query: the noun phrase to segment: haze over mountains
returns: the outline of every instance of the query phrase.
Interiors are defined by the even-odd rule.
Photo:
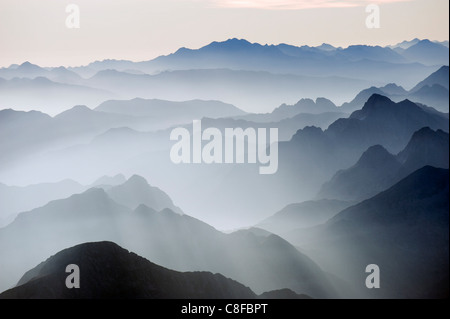
[[[222,42],[214,42],[198,50],[182,49],[168,56],[162,56],[150,61],[139,62],[108,60],[94,62],[85,67],[69,68],[42,68],[29,62],[0,69],[0,107],[26,110],[37,109],[53,115],[79,104],[84,104],[92,108],[108,99],[126,99],[139,98],[183,101],[192,99],[217,100],[233,104],[248,112],[266,112],[285,102],[294,103],[301,97],[317,98],[323,96],[323,92],[336,103],[344,103],[365,87],[383,85],[394,82],[405,87],[411,87],[444,64],[448,64],[448,47],[426,40],[420,41],[405,50],[358,45],[345,48],[293,46],[284,44],[267,46],[236,39],[232,39]]]
[[[149,299],[246,299],[265,298],[276,299],[280,298],[297,299],[305,299],[309,296],[296,294],[292,290],[286,289],[267,292],[258,296],[248,288],[237,282],[217,274],[198,272],[182,273],[166,269],[151,262],[110,242],[100,242],[79,245],[62,251],[43,262],[25,274],[18,283],[17,287],[0,294],[0,299],[43,299]],[[69,290],[65,285],[66,274],[65,269],[68,264],[76,264],[83,269],[83,288]]]
[[[212,127],[223,129],[230,127],[279,127],[281,141],[279,145],[279,168],[276,174],[269,176],[259,176],[255,165],[174,165],[168,155],[173,144],[169,139],[171,128],[153,132],[140,132],[117,124],[117,128],[107,129],[111,122],[103,121],[121,115],[80,108],[87,118],[98,118],[103,120],[96,122],[69,120],[72,116],[51,118],[41,114],[2,111],[13,118],[4,129],[10,132],[17,129],[26,118],[37,114],[42,124],[34,125],[33,121],[23,133],[18,135],[17,142],[10,150],[6,144],[0,176],[4,184],[11,185],[37,184],[41,181],[54,182],[69,178],[87,185],[100,176],[123,173],[129,176],[136,174],[143,176],[162,189],[167,191],[183,211],[214,225],[229,228],[252,224],[289,204],[312,199],[319,190],[322,184],[329,180],[338,170],[352,166],[369,147],[380,144],[394,155],[404,149],[414,133],[424,127],[448,132],[448,116],[433,109],[415,104],[407,100],[396,103],[380,95],[373,95],[359,110],[346,117],[337,120],[324,130],[317,128],[304,126],[306,113],[299,113],[293,117],[276,122],[261,123],[229,119],[203,120],[203,128]],[[284,106],[292,115],[302,111],[303,101],[296,106]],[[261,198],[260,192],[277,191],[277,198]],[[321,116],[327,119],[329,112],[306,117],[313,122]],[[176,182],[167,178],[168,173],[177,177]],[[39,129],[40,125],[48,125],[48,129]],[[146,125],[143,116],[139,125]],[[193,127],[188,122],[185,127]],[[124,113],[128,106],[123,106]],[[204,182],[198,184],[199,178]],[[96,134],[103,129],[104,133]],[[273,114],[279,113],[278,108]]]
[[[308,231],[293,231],[285,237],[300,246],[326,269],[333,270],[335,274],[353,284],[360,293],[372,298],[443,298],[449,295],[448,280],[448,260],[449,182],[449,171],[426,166],[413,173],[392,187],[368,200],[364,201],[341,212],[324,224]],[[374,262],[384,271],[383,289],[368,290],[364,284],[365,273],[359,270]]]
[[[392,83],[380,88],[374,87],[361,91],[351,102],[345,103],[342,106],[342,110],[346,112],[354,111],[358,109],[362,102],[366,101],[372,94],[380,94],[388,97],[397,102],[405,99],[409,99],[414,102],[418,102],[437,109],[442,112],[448,113],[449,97],[449,66],[442,66],[441,68],[419,83],[409,91],[407,91],[402,87]]]
[[[375,195],[381,191],[393,185],[400,180],[421,167],[428,165],[439,168],[449,168],[449,134],[440,130],[434,131],[427,127],[415,132],[405,149],[396,156],[391,154],[384,148],[380,145],[376,145],[369,148],[361,157],[355,165],[348,169],[337,172],[330,181],[324,184],[318,196],[320,198],[337,198],[347,200],[362,200]]]
[[[448,246],[449,90],[448,44],[416,39],[388,47],[357,45],[346,48],[279,45],[264,45],[235,39],[214,43],[197,50],[182,48],[170,55],[143,62],[105,60],[74,68],[43,68],[27,62],[0,69],[0,287],[1,297],[98,298],[304,298],[439,298],[448,296]],[[229,129],[278,129],[278,171],[273,175],[260,175],[257,164],[174,164],[170,158],[172,129],[183,126],[193,137],[193,120],[201,120],[202,129],[213,128],[222,133]],[[72,259],[86,267],[87,290],[66,292],[60,268]],[[375,263],[381,267],[382,288],[369,291],[365,285],[365,266]],[[243,145],[248,160],[249,138],[235,139]],[[108,273],[99,273],[98,268],[109,264]],[[190,140],[189,151],[194,151],[196,141]]]
[[[104,239],[116,242],[166,267],[183,271],[206,270],[220,273],[242,282],[258,293],[285,288],[317,297],[329,297],[338,295],[327,277],[314,262],[299,252],[287,242],[270,233],[259,235],[251,231],[241,231],[226,235],[206,224],[189,216],[177,214],[167,207],[158,213],[154,208],[141,204],[136,208],[124,207],[111,198],[118,198],[123,204],[125,196],[143,194],[145,189],[152,190],[140,177],[134,176],[121,185],[110,188],[106,193],[103,189],[93,188],[83,193],[61,200],[53,201],[42,207],[19,215],[14,222],[0,230],[0,253],[2,261],[1,289],[5,289],[13,285],[25,271],[42,260],[62,249],[81,243]],[[142,196],[141,202],[146,200],[156,208],[157,197],[168,199],[158,191],[152,196]],[[20,250],[15,249],[20,241]]]
[[[18,284],[19,286],[0,295],[0,298],[75,298],[136,299],[148,298],[153,299],[168,299],[233,298],[250,299],[257,296],[248,288],[222,276],[209,273],[178,273],[156,265],[111,243],[104,242],[80,245],[63,251],[50,258],[25,274]],[[65,267],[70,264],[75,264],[83,269],[83,288],[70,290],[65,285]],[[205,289],[197,289],[200,287],[208,287]],[[107,266],[113,264],[113,268]],[[139,283],[138,288],[135,283]]]

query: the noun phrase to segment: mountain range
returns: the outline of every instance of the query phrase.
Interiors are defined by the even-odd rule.
[[[325,76],[336,75],[340,76],[352,74],[356,78],[367,77],[362,74],[370,69],[375,78],[391,67],[395,68],[397,72],[402,72],[401,64],[417,68],[413,64],[418,62],[428,65],[434,65],[445,64],[448,59],[448,48],[441,44],[426,40],[422,40],[408,48],[406,52],[399,53],[387,47],[356,45],[344,49],[340,48],[327,47],[327,49],[304,46],[300,47],[285,44],[275,45],[263,45],[256,43],[251,43],[242,39],[230,39],[223,42],[213,42],[208,45],[197,50],[182,48],[170,55],[159,57],[151,61],[136,63],[110,60],[102,62],[96,62],[86,67],[71,69],[76,72],[96,71],[108,69],[116,69],[122,71],[126,69],[137,69],[150,74],[166,70],[177,70],[223,68],[238,70],[261,70],[273,73],[280,73],[309,74],[319,76]],[[376,67],[381,68],[377,72]]]
[[[384,148],[380,145],[370,147],[361,157],[355,165],[345,170],[338,171],[328,183],[324,184],[317,198],[336,198],[346,200],[363,200],[373,196],[393,185],[400,180],[421,167],[429,165],[435,167],[449,169],[449,134],[440,130],[434,131],[427,127],[414,133],[408,145],[396,156],[391,154]]]
[[[376,85],[386,85],[386,78],[405,87],[411,87],[442,65],[448,65],[449,49],[443,44],[422,40],[406,49],[358,45],[344,48],[295,46],[283,44],[277,45],[262,45],[244,40],[230,39],[223,42],[214,42],[197,50],[182,48],[170,55],[162,56],[150,61],[138,62],[110,60],[97,61],[83,67],[69,68],[60,67],[43,68],[29,62],[0,69],[0,107],[24,110],[38,109],[53,115],[80,103],[92,108],[106,100],[142,98],[183,101],[196,99],[209,100],[218,100],[235,105],[248,112],[266,112],[285,102],[294,103],[301,97],[318,98],[325,92],[336,103],[343,103],[365,87]]]
[[[350,283],[359,294],[359,297],[382,298],[442,298],[448,295],[448,242],[449,170],[425,166],[411,174],[390,188],[367,200],[343,210],[324,224],[310,229],[293,231],[285,236],[313,258],[327,271],[333,269],[333,273]],[[369,290],[365,285],[365,266],[376,263],[381,268],[381,288]]]
[[[310,259],[298,251],[286,241],[275,235],[248,230],[225,234],[198,220],[186,215],[180,215],[167,208],[159,212],[152,208],[142,204],[134,209],[119,204],[109,196],[114,196],[122,201],[132,195],[135,201],[151,201],[155,208],[157,203],[149,195],[137,200],[135,196],[146,193],[137,188],[144,186],[148,188],[140,177],[132,177],[122,185],[111,188],[107,191],[97,188],[93,188],[81,194],[77,194],[65,199],[53,201],[44,206],[19,215],[12,223],[0,230],[0,254],[2,262],[1,286],[3,290],[12,286],[24,272],[45,258],[65,248],[82,243],[105,240],[112,241],[145,257],[165,267],[181,271],[208,271],[217,272],[244,283],[257,293],[286,288],[315,297],[329,297],[338,294],[327,275]]]
[[[448,298],[449,116],[449,88],[448,43],[416,39],[385,47],[360,45],[339,48],[326,44],[317,47],[286,45],[262,45],[232,38],[196,49],[182,48],[169,55],[142,62],[106,60],[79,67],[40,67],[29,62],[0,69],[0,293],[0,298],[310,298]],[[208,164],[176,164],[170,159],[175,142],[170,136],[174,128],[183,127],[190,133],[189,151],[191,155],[198,147],[193,120],[201,120],[202,129],[214,128],[222,134],[229,129],[255,129],[257,136],[271,128],[278,130],[278,142],[257,148],[258,163]],[[72,263],[81,266],[82,289],[65,289],[65,265]],[[366,289],[367,265],[379,265],[382,286],[378,289]],[[225,138],[219,144],[243,142],[245,162],[250,162],[251,138]],[[278,169],[273,175],[260,175],[264,149]],[[200,140],[200,151],[208,141]]]
[[[370,146],[381,145],[391,153],[397,153],[404,149],[414,133],[424,127],[429,127],[434,130],[440,130],[448,132],[448,120],[447,116],[432,109],[424,108],[408,100],[396,103],[383,96],[374,94],[367,101],[362,109],[354,112],[347,118],[338,119],[325,130],[313,127],[307,127],[298,131],[289,142],[279,142],[279,169],[276,175],[270,178],[264,186],[270,189],[273,184],[278,190],[282,189],[282,195],[285,203],[296,203],[313,198],[324,182],[328,181],[338,170],[351,167]],[[304,197],[298,195],[303,193]]]
[[[181,273],[161,267],[110,242],[99,242],[79,245],[62,251],[51,257],[26,273],[20,280],[17,286],[0,294],[0,299],[153,299],[253,299],[257,296],[248,288],[232,280],[217,274],[202,272]],[[76,264],[81,270],[81,281],[79,289],[68,289],[65,284],[68,274],[64,271],[69,264]]]
[[[141,132],[125,127],[111,128],[95,136],[101,125],[93,126],[92,130],[82,121],[69,121],[62,118],[53,119],[41,113],[24,113],[2,110],[1,115],[15,116],[16,120],[9,120],[4,129],[19,131],[17,144],[10,144],[10,149],[4,146],[2,156],[7,156],[0,170],[0,179],[6,184],[35,184],[42,180],[53,182],[69,178],[86,185],[99,176],[123,173],[129,176],[136,174],[141,175],[163,190],[170,190],[170,195],[182,210],[213,225],[223,224],[225,229],[237,226],[232,220],[239,218],[241,225],[252,225],[289,204],[312,200],[324,182],[329,181],[338,170],[350,168],[368,148],[374,145],[382,145],[388,152],[396,154],[405,148],[414,133],[424,127],[448,132],[448,115],[406,100],[398,103],[380,95],[372,95],[361,109],[335,121],[326,129],[305,126],[305,118],[326,124],[322,119],[333,121],[333,113],[312,114],[307,117],[302,113],[275,123],[271,122],[257,123],[237,118],[205,119],[203,127],[279,127],[281,141],[279,145],[279,171],[272,176],[259,176],[255,165],[174,165],[168,156],[172,144],[169,139],[171,128],[154,132]],[[63,135],[65,130],[70,131],[87,133],[82,137],[76,134],[72,138],[61,139],[65,143],[59,146],[48,142]],[[20,130],[21,121],[35,116],[43,123],[35,126],[33,119],[28,126],[29,130]],[[97,116],[128,116],[84,109],[83,112]],[[261,197],[260,193],[277,191],[277,198]],[[61,123],[61,130],[48,124],[53,122]],[[174,175],[176,180],[167,179],[167,171]],[[302,101],[293,113],[303,110]],[[38,144],[39,139],[50,144],[45,146]],[[29,138],[38,139],[33,143],[29,143]],[[24,144],[19,148],[21,139]],[[9,143],[7,138],[2,143]],[[199,178],[205,182],[198,183]]]
[[[378,94],[386,96],[397,102],[405,99],[409,99],[414,102],[418,102],[430,107],[433,107],[442,112],[449,113],[449,69],[448,65],[444,65],[413,87],[410,91],[406,91],[404,88],[393,83],[391,83],[383,87],[371,87],[360,92],[351,102],[345,103],[342,106],[342,111],[347,112],[352,112],[358,110],[362,104],[373,94]]]

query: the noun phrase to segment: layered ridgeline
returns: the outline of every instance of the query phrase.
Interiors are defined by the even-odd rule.
[[[448,134],[440,130],[434,131],[427,127],[415,132],[406,147],[397,155],[393,155],[380,145],[373,146],[363,153],[357,163],[347,169],[338,171],[330,180],[323,185],[315,200],[292,204],[287,206],[272,216],[257,224],[257,226],[283,236],[294,230],[311,227],[324,223],[346,208],[386,190],[413,172],[425,166],[448,169],[449,165],[449,139]]]
[[[28,211],[34,208],[43,206],[49,202],[54,200],[66,198],[74,194],[81,193],[93,187],[101,188],[107,191],[109,195],[119,203],[124,205],[131,209],[134,209],[141,204],[145,204],[150,207],[158,211],[167,208],[181,214],[181,209],[174,205],[168,195],[158,188],[148,185],[147,181],[140,176],[134,175],[127,180],[121,173],[113,177],[105,176],[98,179],[89,185],[83,185],[71,180],[66,180],[54,183],[44,183],[20,187],[0,184],[0,227],[3,227],[12,222],[19,213]]]
[[[393,185],[411,173],[420,168],[427,165],[433,166],[439,168],[449,169],[449,134],[441,130],[435,131],[427,127],[414,133],[406,148],[397,155],[390,154],[387,150],[380,145],[370,147],[361,157],[356,164],[345,170],[338,171],[329,182],[325,183],[317,196],[319,198],[323,198],[347,200],[363,200],[373,196]]]
[[[299,246],[325,269],[344,279],[355,289],[358,297],[385,298],[437,298],[448,297],[449,291],[448,283],[449,277],[449,210],[449,170],[425,166],[411,174],[387,190],[371,198],[344,210],[324,224],[313,228],[292,231],[284,236]],[[381,273],[381,288],[369,290],[365,287],[366,266],[372,264],[379,265]]]
[[[2,290],[12,287],[23,273],[49,256],[65,248],[81,243],[107,240],[112,241],[162,266],[181,271],[210,271],[223,274],[248,286],[256,293],[286,288],[315,297],[331,297],[339,295],[325,273],[310,259],[281,238],[269,233],[250,230],[225,234],[198,220],[186,215],[180,215],[167,208],[159,212],[152,208],[142,204],[134,208],[139,201],[158,208],[168,199],[161,195],[158,201],[147,194],[153,189],[139,177],[134,177],[123,184],[107,189],[93,188],[81,194],[74,195],[69,198],[55,201],[26,213],[22,213],[7,227],[0,229],[0,254],[2,262],[1,285]]]
[[[449,65],[444,65],[413,87],[411,90],[407,91],[401,86],[391,83],[382,87],[371,87],[360,92],[356,96],[352,101],[343,104],[341,110],[344,112],[352,112],[358,110],[363,103],[373,94],[378,94],[386,96],[397,102],[401,101],[405,99],[409,99],[414,102],[420,103],[430,107],[433,107],[442,112],[449,113]]]
[[[375,94],[370,97],[361,110],[355,111],[347,118],[338,119],[325,130],[314,127],[309,127],[299,130],[289,142],[280,142],[279,147],[279,169],[277,174],[264,186],[270,189],[272,184],[283,190],[280,196],[284,197],[284,203],[292,203],[313,198],[323,183],[330,179],[338,170],[352,166],[367,149],[375,145],[381,145],[390,152],[396,154],[405,148],[414,133],[424,127],[429,127],[433,130],[449,131],[449,124],[447,114],[439,113],[433,109],[425,108],[408,100],[396,103],[386,97]],[[301,199],[300,194],[304,194],[306,196]]]
[[[44,113],[36,111],[23,112],[10,109],[0,110],[0,136],[14,136],[14,139],[1,139],[0,144],[1,150],[0,163],[6,164],[28,156],[37,155],[51,150],[90,142],[95,137],[113,129],[125,128],[146,132],[159,130],[184,123],[188,123],[195,119],[206,117],[214,119],[219,118],[245,115],[246,113],[232,105],[216,101],[204,101],[198,100],[179,102],[156,100],[133,99],[128,101],[118,100],[110,100],[101,104],[94,110],[82,105],[78,105],[52,117]]]
[[[228,228],[250,225],[289,204],[309,200],[315,196],[325,182],[330,180],[338,170],[351,167],[370,146],[381,145],[390,153],[396,154],[405,148],[414,132],[424,127],[448,132],[448,115],[406,100],[398,103],[380,95],[372,95],[361,109],[344,118],[337,119],[326,129],[314,127],[305,127],[294,133],[297,125],[303,126],[305,122],[300,118],[316,107],[326,109],[333,107],[326,101],[319,100],[314,103],[303,101],[292,107],[280,107],[281,113],[298,114],[278,122],[257,123],[241,118],[203,119],[201,128],[214,127],[221,129],[228,127],[279,127],[281,137],[287,140],[279,143],[279,168],[276,174],[269,176],[258,175],[257,165],[175,165],[169,160],[170,149],[174,142],[169,139],[171,129],[155,132],[142,132],[127,128],[117,127],[95,135],[92,130],[90,142],[75,145],[69,141],[75,134],[66,139],[67,147],[59,146],[59,151],[39,144],[59,136],[60,129],[53,130],[46,120],[35,126],[32,119],[27,130],[20,131],[21,122],[33,114],[4,111],[13,114],[16,119],[10,121],[5,132],[18,131],[18,141],[16,146],[6,139],[0,142],[5,150],[0,156],[4,160],[0,170],[0,179],[4,182],[19,179],[21,184],[35,183],[40,180],[62,180],[68,178],[79,180],[92,180],[98,176],[120,173],[141,175],[162,188],[170,191],[171,196],[183,210],[213,225]],[[120,110],[128,117],[133,112],[135,103],[130,105],[120,104]],[[124,114],[84,110],[88,114],[121,116]],[[77,127],[84,121],[67,122],[66,128]],[[38,139],[34,144],[27,141],[29,137]],[[276,192],[277,196],[260,196]],[[78,128],[74,131],[89,132]],[[48,118],[39,113],[39,118]],[[192,123],[183,126],[192,128]],[[176,178],[167,178],[168,174]]]
[[[276,45],[262,45],[244,40],[231,39],[223,42],[214,42],[197,50],[182,48],[167,56],[162,56],[150,61],[140,62],[106,60],[94,62],[84,67],[70,68],[43,68],[28,62],[0,69],[0,107],[11,107],[24,110],[38,107],[43,111],[56,114],[77,104],[84,104],[92,108],[105,100],[141,98],[171,100],[190,100],[194,99],[219,100],[231,103],[251,112],[269,111],[284,102],[294,103],[300,97],[318,97],[327,92],[328,97],[340,103],[349,99],[359,91],[374,84],[386,84],[386,78],[405,87],[411,87],[442,65],[448,64],[449,49],[445,45],[424,40],[404,50],[397,48],[357,45],[346,48],[335,48],[330,46],[310,47],[306,46],[298,47],[284,44]]]
[[[32,298],[83,299],[140,299],[144,298],[155,299],[252,299],[259,297],[247,287],[222,275],[205,272],[178,272],[161,267],[149,261],[110,242],[98,242],[82,244],[59,252],[25,273],[18,283],[16,287],[0,294],[0,299],[28,299]],[[79,287],[75,289],[68,289],[66,285],[66,278],[70,275],[66,271],[66,267],[73,264],[78,266],[80,271]],[[262,297],[269,295],[273,298],[284,298],[287,294],[291,298],[307,298],[307,295],[299,295],[289,290],[267,292]]]

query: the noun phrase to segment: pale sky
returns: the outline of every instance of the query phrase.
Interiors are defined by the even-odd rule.
[[[230,38],[242,38],[263,44],[319,45],[325,43],[344,47],[354,44],[383,45],[393,44],[418,37],[441,41],[449,39],[449,0],[260,0],[45,0],[0,0],[0,67],[27,61],[44,66],[69,66],[84,65],[96,60],[111,59],[124,59],[136,61],[147,60],[176,51],[179,47],[198,48],[214,41],[223,41]],[[367,29],[365,22],[367,15],[365,9],[368,4],[379,4],[381,11],[381,29]],[[66,6],[72,3],[80,7],[80,29],[67,29],[65,22],[67,17]]]

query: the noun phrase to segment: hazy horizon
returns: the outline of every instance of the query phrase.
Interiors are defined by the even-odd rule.
[[[118,0],[113,2],[78,0],[72,2],[80,7],[80,29],[68,29],[65,24],[67,18],[66,7],[71,2],[47,0],[37,2],[29,0],[21,1],[5,0],[0,3],[0,45],[2,49],[0,67],[7,67],[13,64],[20,64],[26,61],[46,67],[59,66],[78,66],[107,59],[143,61],[172,53],[182,47],[196,49],[215,41],[222,41],[232,38],[245,39],[252,43],[269,44],[285,43],[297,46],[305,45],[316,46],[327,43],[337,47],[346,47],[357,44],[385,46],[416,38],[443,41],[449,40],[448,23],[449,2],[444,0],[385,0],[376,2],[380,7],[381,28],[369,30],[364,23],[368,15],[365,7],[373,2],[361,0],[331,1],[268,1],[174,0],[130,1]],[[423,17],[434,17],[432,23]]]
[[[92,60],[86,63],[77,65],[44,65],[37,63],[30,59],[17,63],[6,65],[0,65],[0,68],[7,68],[13,65],[20,65],[27,62],[41,67],[48,68],[58,67],[62,66],[67,68],[76,67],[83,67],[95,62],[99,62],[111,60],[112,61],[121,61],[140,62],[150,61],[159,57],[163,56],[167,56],[175,53],[178,49],[185,48],[193,50],[197,50],[212,43],[212,42],[208,42],[198,47],[180,47],[174,51],[164,54],[157,56],[151,57],[147,59],[139,60],[127,59],[126,57],[118,58],[108,58]],[[385,47],[391,45],[395,45],[404,41],[411,41],[415,39],[424,40],[428,40],[434,42],[442,42],[449,41],[448,39],[442,40],[429,39],[414,37],[416,38],[406,39],[397,43],[393,43],[385,45],[374,44],[356,43],[350,44],[347,46],[341,47],[337,46],[335,47],[345,49],[351,46],[357,45],[380,46]],[[278,45],[285,44],[299,47],[304,45],[309,46],[305,44],[297,44],[297,45],[290,43],[265,43],[253,42],[249,41],[251,44],[272,45],[276,46]],[[234,38],[230,38],[221,40],[213,41],[214,42],[224,42],[233,39],[244,40],[248,41],[249,40],[242,38],[232,37]],[[327,42],[323,42],[322,44],[316,45],[312,45],[309,47],[317,47],[323,44],[331,44]]]

